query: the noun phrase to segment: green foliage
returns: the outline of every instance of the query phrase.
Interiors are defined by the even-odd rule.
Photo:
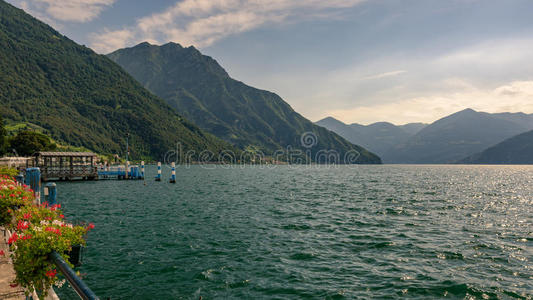
[[[19,174],[19,171],[15,169],[6,167],[0,167],[0,176],[3,175],[4,175],[8,176],[13,177]]]
[[[213,136],[205,133],[178,115],[163,101],[150,93],[117,65],[106,57],[95,53],[90,49],[75,43],[48,26],[20,10],[0,0],[0,103],[2,116],[17,123],[33,123],[43,128],[56,142],[77,147],[84,147],[99,153],[119,153],[122,157],[125,150],[125,134],[130,133],[130,149],[132,157],[145,157],[160,158],[168,151],[176,148],[176,143],[180,143],[185,151],[193,150],[197,153],[206,149],[216,153],[229,146]]]
[[[43,134],[37,132],[27,131],[21,131],[14,137],[10,139],[10,148],[15,149],[19,156],[29,156],[36,152],[41,151],[48,151],[55,150],[58,146],[50,141],[50,138]]]
[[[158,46],[143,43],[131,48],[117,50],[107,56],[119,64],[148,89],[168,102],[167,103],[203,129],[243,149],[256,149],[268,155],[278,150],[286,150],[288,146],[306,152],[311,151],[313,158],[318,150],[334,150],[342,156],[353,149],[361,154],[357,163],[380,163],[380,158],[358,146],[352,144],[333,132],[314,124],[296,112],[276,94],[248,86],[241,82],[230,78],[226,71],[211,57],[205,56],[193,47],[186,48],[174,43]],[[302,134],[312,132],[317,138],[317,144],[309,149],[302,146],[301,140]]]
[[[49,207],[45,205],[25,205],[13,213],[15,221],[10,227],[14,232],[9,241],[11,246],[16,250],[12,253],[13,264],[16,274],[15,282],[23,287],[28,291],[35,289],[41,292],[43,298],[46,297],[47,292],[52,285],[57,282],[55,266],[49,257],[51,252],[55,251],[61,255],[68,262],[68,253],[72,250],[72,246],[81,245],[85,245],[84,237],[90,227],[75,226],[64,222],[62,212],[58,210],[59,206],[55,206]]]
[[[16,275],[15,284],[21,285],[29,295],[34,289],[40,292],[42,298],[46,297],[49,288],[58,281],[57,272],[49,257],[51,251],[56,251],[68,262],[68,255],[73,246],[85,245],[84,237],[89,229],[95,228],[93,223],[86,227],[72,225],[65,222],[63,214],[59,209],[61,205],[33,205],[33,192],[24,186],[17,185],[13,178],[3,175],[0,179],[0,224],[6,226],[13,232],[8,241],[12,252],[11,256]]]

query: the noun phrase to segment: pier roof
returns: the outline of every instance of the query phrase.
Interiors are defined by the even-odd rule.
[[[98,156],[94,153],[90,152],[37,152],[33,155],[36,156],[49,156],[60,157],[58,156],[65,157],[94,157]]]

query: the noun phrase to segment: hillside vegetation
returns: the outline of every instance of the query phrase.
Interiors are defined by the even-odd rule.
[[[129,132],[132,156],[138,158],[142,157],[161,158],[168,150],[176,149],[176,143],[181,143],[184,150],[193,150],[197,152],[208,150],[216,153],[230,146],[200,129],[180,116],[163,101],[146,90],[120,67],[106,57],[95,53],[90,49],[79,45],[59,33],[52,28],[20,10],[0,0],[0,97],[1,115],[6,119],[20,123],[33,123],[45,129],[53,139],[62,143],[78,147],[82,146],[101,153],[123,153],[125,149],[125,135]]]

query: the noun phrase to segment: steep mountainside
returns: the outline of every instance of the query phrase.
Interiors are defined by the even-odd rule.
[[[145,42],[131,48],[121,49],[108,55],[148,89],[165,100],[171,106],[203,129],[243,149],[254,149],[263,151],[267,155],[279,150],[284,150],[289,146],[294,149],[310,150],[314,158],[318,150],[334,150],[343,155],[354,148],[361,153],[358,163],[380,163],[380,158],[358,146],[353,145],[338,135],[314,124],[297,113],[276,94],[251,87],[231,78],[223,68],[211,57],[205,56],[193,47],[184,48],[178,44],[171,43],[161,46],[151,45]],[[316,141],[310,149],[303,147],[301,137],[308,132],[312,132],[316,137]]]
[[[414,135],[426,125],[422,123],[414,123],[398,126],[392,124],[387,122],[379,122],[368,125],[353,124],[348,125],[331,117],[328,117],[316,122],[316,124],[337,133],[351,142],[360,145],[377,154],[382,158],[384,162],[389,162],[389,160],[385,155],[390,148],[399,144],[406,142],[408,138]]]
[[[529,131],[508,139],[479,153],[473,155],[458,162],[460,163],[479,164],[533,164],[533,131]]]
[[[483,150],[510,137],[533,128],[528,126],[527,122],[517,120],[521,118],[520,114],[509,114],[504,117],[482,112],[477,112],[471,109],[466,109],[436,121],[423,129],[404,143],[391,148],[384,156],[396,163],[451,163]],[[519,117],[513,118],[512,115]]]
[[[176,143],[181,143],[184,150],[193,150],[197,152],[204,150],[219,151],[229,145],[204,132],[179,116],[161,99],[151,94],[121,68],[109,59],[73,42],[50,27],[22,11],[0,0],[0,103],[2,116],[13,121],[34,123],[46,129],[54,139],[75,146],[83,146],[102,153],[123,153],[125,146],[125,134],[130,133],[131,155],[135,158],[147,157],[160,158],[169,150],[176,148]]]

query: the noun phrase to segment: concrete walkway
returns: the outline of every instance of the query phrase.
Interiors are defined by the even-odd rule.
[[[9,237],[4,235],[4,228],[0,226],[0,250],[3,250],[5,254],[4,256],[0,255],[0,299],[7,299],[11,300],[20,299],[24,300],[25,298],[24,292],[22,288],[18,287],[13,288],[10,285],[13,281],[15,277],[15,274],[11,260],[9,256],[9,248],[6,241]]]

